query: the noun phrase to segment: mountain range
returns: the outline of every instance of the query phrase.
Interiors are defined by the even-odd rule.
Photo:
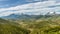
[[[59,16],[60,14],[56,14],[55,12],[53,13],[47,12],[49,13],[44,14],[46,15],[41,14],[37,15],[33,15],[23,14],[11,14],[7,16],[0,17],[0,18],[7,19],[13,19],[17,20],[26,19],[35,19],[46,18],[53,17],[54,15],[57,16],[55,15]]]

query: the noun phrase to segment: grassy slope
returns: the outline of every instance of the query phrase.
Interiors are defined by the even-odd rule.
[[[60,16],[54,16],[50,17],[45,18],[47,17],[45,17],[37,19],[31,19],[21,20],[17,20],[13,22],[14,21],[9,21],[2,19],[0,19],[0,34],[60,34]],[[17,26],[16,27],[16,25],[17,25]]]
[[[19,26],[17,23],[8,21],[3,19],[0,19],[0,34],[28,34],[29,32],[30,31],[21,27],[17,27]]]
[[[42,18],[35,20],[37,19],[33,20],[34,19],[28,20],[22,20],[24,21],[21,20],[15,22],[17,22],[24,28],[25,28],[31,31],[31,33],[29,34],[60,34],[60,16],[58,17],[54,16],[52,17],[46,18]]]

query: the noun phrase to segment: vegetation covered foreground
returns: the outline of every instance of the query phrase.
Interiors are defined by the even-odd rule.
[[[0,19],[0,34],[29,34],[29,30],[23,28],[17,25],[20,25],[14,22],[12,22],[2,19]]]
[[[7,20],[1,19],[0,20],[0,34],[60,34],[60,16],[51,16],[46,18],[46,16],[43,16],[43,19],[42,17],[38,19],[37,20],[37,16],[36,19],[32,19],[20,20],[10,20],[12,19],[9,20],[5,19]]]

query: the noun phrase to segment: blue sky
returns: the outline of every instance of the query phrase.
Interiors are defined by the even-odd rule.
[[[35,14],[37,15],[41,13],[43,14],[44,12],[44,14],[48,12],[54,12],[54,11],[58,13],[59,11],[60,13],[60,0],[0,0],[0,16],[7,16],[14,13],[23,13],[32,14],[30,13]]]
[[[48,1],[50,0],[0,0],[0,8],[4,8],[11,7],[19,5],[23,5],[24,4],[36,2],[38,1],[39,2]],[[60,2],[60,0],[51,0],[53,1]]]
[[[33,0],[0,0],[0,8],[12,7],[13,6],[21,5],[34,2],[39,2],[40,0],[37,1]]]

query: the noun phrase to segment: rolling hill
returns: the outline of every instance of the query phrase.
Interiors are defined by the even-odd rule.
[[[49,15],[51,14],[43,15],[30,15],[22,14],[24,15],[11,14],[12,15],[1,17],[4,19],[0,19],[0,22],[1,26],[0,26],[3,31],[0,31],[1,33],[3,34],[9,34],[7,33],[12,34],[56,34],[54,33],[60,34],[60,14],[53,14]],[[1,32],[5,32],[6,33],[3,33]],[[3,27],[2,28],[2,26],[3,26]]]
[[[18,23],[12,22],[11,21],[8,21],[0,18],[0,34],[28,34],[29,33],[29,30],[25,29],[24,28],[20,27]],[[19,26],[19,27],[18,26]]]

